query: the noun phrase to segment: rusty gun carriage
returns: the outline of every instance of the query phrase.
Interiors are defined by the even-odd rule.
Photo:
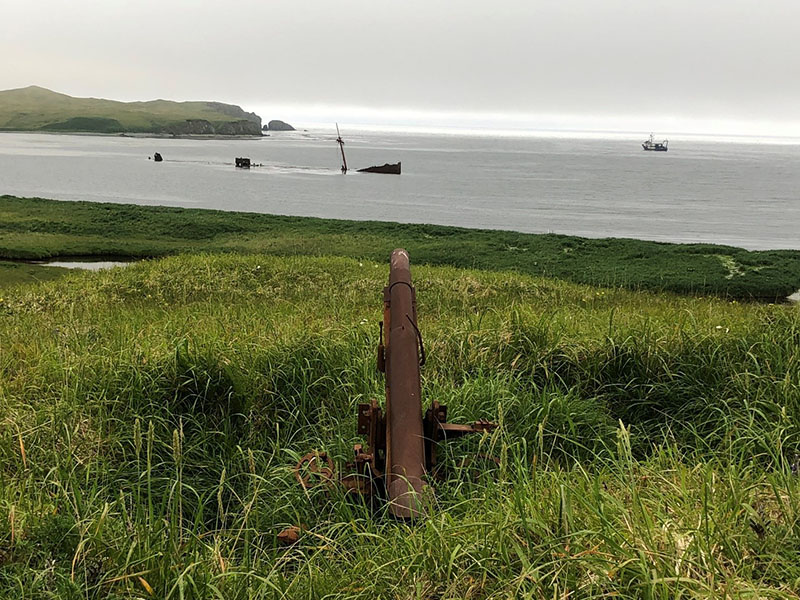
[[[421,395],[420,370],[426,359],[422,336],[417,323],[416,292],[411,280],[409,255],[404,249],[397,249],[391,254],[389,281],[383,292],[383,320],[380,324],[380,335],[377,353],[377,369],[385,374],[385,408],[381,408],[376,399],[358,406],[358,433],[366,437],[367,444],[354,444],[354,461],[348,465],[356,471],[341,478],[340,482],[347,490],[361,495],[385,498],[391,515],[400,518],[415,518],[423,513],[422,497],[428,486],[427,475],[437,466],[437,446],[441,442],[468,434],[492,431],[497,425],[485,420],[460,425],[447,422],[447,408],[434,400],[423,416]],[[300,475],[304,469],[332,480],[334,467],[332,460],[324,453],[310,453],[303,457],[296,466],[296,478],[305,486],[309,480]]]

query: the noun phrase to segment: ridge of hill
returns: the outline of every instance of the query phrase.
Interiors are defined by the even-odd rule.
[[[114,133],[141,133],[185,135],[261,135],[261,118],[254,113],[244,111],[241,107],[217,102],[199,101],[179,102],[161,99],[141,102],[125,102],[95,98],[78,98],[37,86],[0,91],[0,131],[36,131]]]

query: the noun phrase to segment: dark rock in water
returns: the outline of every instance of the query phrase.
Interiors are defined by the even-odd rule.
[[[235,166],[238,168],[243,168],[248,169],[251,167],[251,163],[250,158],[244,157],[235,157]]]
[[[274,131],[295,131],[295,128],[289,124],[280,120],[270,120],[264,128],[265,130]]]
[[[162,162],[163,160],[162,156],[160,153],[156,152],[153,157],[153,160],[156,162]]]
[[[401,174],[401,161],[395,164],[391,164],[387,163],[383,165],[379,166],[374,166],[362,169],[358,169],[358,172],[373,173],[388,174]]]

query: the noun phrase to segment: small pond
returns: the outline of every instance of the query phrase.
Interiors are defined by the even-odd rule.
[[[103,261],[72,259],[74,260],[64,261],[59,260],[46,262],[36,262],[31,264],[52,267],[58,267],[70,269],[78,269],[95,271],[120,266],[126,266],[132,263],[128,261],[123,261],[107,260]]]

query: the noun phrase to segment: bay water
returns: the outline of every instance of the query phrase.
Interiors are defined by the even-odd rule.
[[[538,136],[461,135],[360,131],[343,133],[350,172],[342,176],[334,130],[274,133],[261,139],[182,139],[22,133],[0,133],[0,194],[32,197],[173,206],[305,216],[437,224],[543,233],[548,232],[593,237],[626,237],[671,242],[706,242],[756,249],[800,248],[800,144],[690,138],[671,140],[668,153],[644,152],[640,145],[646,135]],[[401,176],[356,173],[353,169],[402,161]],[[261,166],[245,170],[234,168],[235,157],[248,157]],[[149,159],[157,151],[165,160],[159,163]]]

